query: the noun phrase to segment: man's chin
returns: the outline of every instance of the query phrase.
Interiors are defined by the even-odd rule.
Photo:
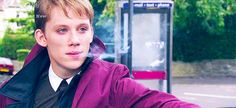
[[[68,66],[67,68],[70,70],[75,70],[75,71],[80,69],[80,68],[82,64],[80,63],[75,63],[73,64]],[[81,65],[80,66],[80,64],[81,64]]]

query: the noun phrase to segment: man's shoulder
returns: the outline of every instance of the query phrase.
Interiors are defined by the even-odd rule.
[[[97,59],[98,60],[94,60],[90,66],[90,69],[89,67],[87,72],[86,72],[84,77],[89,77],[91,78],[92,76],[93,81],[99,81],[104,83],[102,84],[107,84],[107,86],[113,86],[110,84],[114,84],[119,80],[123,78],[127,78],[129,77],[129,73],[128,69],[125,65],[117,63],[108,62],[103,60]]]

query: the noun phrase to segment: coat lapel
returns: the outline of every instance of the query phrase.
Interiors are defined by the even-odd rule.
[[[37,84],[37,80],[42,72],[44,72],[45,69],[48,69],[50,62],[48,57],[47,50],[45,49],[34,59],[29,64],[24,67],[13,77],[4,85],[2,87],[0,90],[0,94],[1,94],[14,100],[16,100],[16,102],[22,102],[20,103],[16,103],[15,105],[19,106],[20,106],[23,104],[25,105],[27,101],[31,99],[30,98],[34,89],[35,85]],[[9,107],[14,106],[14,105],[10,105]]]
[[[7,108],[32,108],[31,104],[32,106],[32,104],[29,103],[31,102],[18,102],[11,104],[7,105]]]

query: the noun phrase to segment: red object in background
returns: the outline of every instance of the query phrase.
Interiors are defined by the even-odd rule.
[[[1,73],[6,74],[13,75],[14,67],[13,62],[12,64],[11,59],[3,57],[0,57],[0,73],[3,74]]]
[[[166,72],[164,71],[138,71],[134,70],[132,71],[134,79],[158,79],[165,80],[166,78]]]

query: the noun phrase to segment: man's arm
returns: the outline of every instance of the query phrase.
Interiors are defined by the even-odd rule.
[[[140,108],[200,108],[199,106],[189,103],[182,101],[178,99],[174,96],[173,95],[158,91],[154,90],[151,90],[147,88],[133,80],[129,77],[129,72],[127,68],[127,67],[120,65],[115,70],[114,76],[113,91],[111,94],[115,102],[115,106],[123,107],[127,108],[131,107]]]

